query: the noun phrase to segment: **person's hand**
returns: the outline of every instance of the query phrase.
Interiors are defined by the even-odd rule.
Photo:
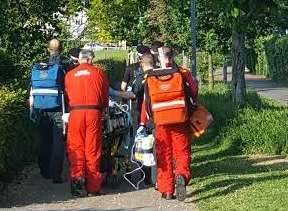
[[[33,106],[33,101],[34,99],[32,95],[30,95],[28,100],[27,101],[28,104],[31,109]]]
[[[136,97],[134,93],[130,91],[125,92],[123,93],[123,97],[127,99],[135,99]]]
[[[29,109],[31,107],[30,104],[30,99],[26,99],[25,103],[25,107],[26,105]]]
[[[141,126],[137,129],[136,133],[137,135],[145,132],[145,127],[144,126]]]
[[[132,91],[132,87],[130,86],[127,87],[127,92],[131,92]]]
[[[69,119],[70,113],[64,113],[62,116],[62,121],[66,123],[68,123]]]

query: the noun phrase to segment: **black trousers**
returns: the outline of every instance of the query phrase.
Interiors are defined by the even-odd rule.
[[[46,112],[42,112],[39,128],[40,141],[39,148],[38,162],[40,170],[41,175],[45,178],[50,179],[48,178],[57,179],[61,176],[63,170],[64,154],[65,154],[64,149],[64,140],[63,131],[62,116],[62,112],[44,111]]]

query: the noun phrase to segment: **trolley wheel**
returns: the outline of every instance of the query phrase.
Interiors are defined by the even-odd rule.
[[[107,177],[106,184],[113,189],[117,189],[119,186],[120,179],[119,179],[118,175],[110,175],[108,176]]]
[[[111,178],[111,185],[112,189],[117,189],[119,187],[119,183],[120,181],[118,175],[112,175]]]

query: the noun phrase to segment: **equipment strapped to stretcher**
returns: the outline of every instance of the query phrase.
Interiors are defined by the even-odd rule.
[[[124,133],[125,129],[128,129],[131,125],[131,116],[129,112],[129,107],[126,103],[122,105],[114,101],[110,100],[109,99],[109,104],[108,111],[105,113],[103,121],[104,125],[103,124],[104,130],[104,135],[108,135],[112,133],[114,134],[117,133],[121,134]]]
[[[119,170],[125,179],[134,189],[139,189],[140,184],[145,180],[145,173],[142,168],[144,166],[153,166],[155,163],[153,152],[154,138],[152,134],[141,133],[137,133],[136,137],[133,136],[132,128],[131,107],[127,104],[121,104],[115,101],[111,100],[109,102],[109,106],[103,118],[103,131],[104,139],[103,143],[102,170],[108,173],[108,179],[111,177],[114,184],[118,182],[118,179],[114,179],[119,176]],[[141,178],[134,184],[129,177],[138,172],[141,172]],[[133,165],[134,170],[131,170]]]
[[[119,171],[123,173],[126,172],[129,165],[129,153],[132,146],[132,131],[131,133],[132,126],[132,122],[129,105],[125,104],[122,104],[110,99],[108,109],[104,113],[102,121],[103,131],[103,143],[102,166],[102,171],[106,172],[108,176],[108,180],[112,180],[112,186],[117,184],[118,180],[118,176],[120,176]]]

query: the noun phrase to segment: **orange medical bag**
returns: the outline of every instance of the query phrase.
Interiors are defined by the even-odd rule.
[[[192,135],[194,138],[198,138],[205,133],[210,124],[212,123],[213,119],[212,115],[205,107],[201,105],[197,105],[195,109],[189,119],[189,123],[192,134]]]
[[[188,120],[188,115],[184,88],[184,84],[182,76],[178,69],[158,69],[149,71],[147,77],[145,92],[146,97],[149,103],[147,103],[148,107],[147,110],[149,115],[151,115],[155,124],[158,125],[165,125],[169,124],[182,123]]]

